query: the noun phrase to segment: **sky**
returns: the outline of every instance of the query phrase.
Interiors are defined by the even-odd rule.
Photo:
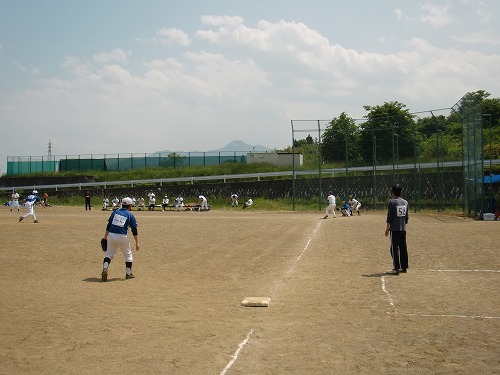
[[[221,148],[234,139],[279,150],[292,144],[291,120],[330,120],[344,113],[359,120],[368,113],[363,106],[374,106],[393,101],[403,102],[410,113],[452,107],[467,92],[485,90],[494,98],[500,97],[500,0],[309,0],[182,0],[91,0],[79,1],[57,0],[0,0],[0,175],[7,172],[7,156],[47,156],[50,150],[52,155],[151,153],[162,150],[179,151],[206,151]],[[295,138],[304,139],[310,123],[296,126]]]

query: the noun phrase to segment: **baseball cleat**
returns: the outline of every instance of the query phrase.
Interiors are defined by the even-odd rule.
[[[407,269],[406,268],[404,269],[400,269],[399,272],[402,273],[407,273]]]
[[[126,274],[126,279],[132,279],[136,277],[132,274]]]
[[[19,217],[19,222],[22,222],[23,221],[23,217]]]
[[[34,220],[34,223],[38,223],[38,220]]]
[[[106,268],[104,268],[102,272],[102,281],[105,282],[107,281],[108,273],[108,269]]]
[[[386,274],[389,275],[399,275],[399,270],[392,269],[394,270],[387,271]]]
[[[323,217],[323,219],[327,219],[328,217],[328,215],[327,215]]]

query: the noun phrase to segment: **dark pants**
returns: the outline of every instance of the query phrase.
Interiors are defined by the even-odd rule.
[[[405,269],[409,268],[408,267],[408,256],[406,238],[406,231],[391,231],[391,246],[390,250],[393,261],[393,270]]]
[[[91,210],[91,203],[90,199],[87,199],[86,197],[85,202],[85,209]]]

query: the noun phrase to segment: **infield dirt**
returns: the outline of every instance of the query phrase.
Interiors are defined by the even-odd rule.
[[[119,253],[111,264],[107,283],[101,282],[102,254],[100,244],[110,212],[73,207],[36,208],[39,224],[28,218],[21,222],[4,207],[0,211],[1,245],[0,374],[250,374],[500,374],[500,221],[487,222],[440,214],[411,213],[408,228],[410,267],[407,274],[388,276],[383,273],[391,268],[388,239],[384,236],[385,212],[366,212],[361,216],[321,219],[325,213],[261,212],[240,209],[204,212],[134,212],[139,223],[140,251],[134,253],[134,279],[126,280],[123,256]],[[249,296],[270,297],[270,307],[243,307],[240,301]]]

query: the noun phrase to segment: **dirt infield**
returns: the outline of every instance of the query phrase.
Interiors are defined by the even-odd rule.
[[[134,253],[134,279],[126,281],[123,257],[119,253],[111,264],[108,282],[102,283],[100,277],[103,255],[99,245],[110,212],[66,207],[37,208],[38,225],[29,218],[21,223],[3,207],[0,211],[1,244],[0,374],[277,374],[500,374],[500,222],[486,222],[442,215],[411,214],[408,229],[410,268],[407,274],[388,276],[383,273],[391,267],[388,238],[384,237],[385,213],[367,213],[357,217],[321,220],[323,213],[263,212],[242,209],[204,212],[134,212],[139,223],[141,250]],[[242,307],[240,301],[249,296],[270,297],[270,307]]]

